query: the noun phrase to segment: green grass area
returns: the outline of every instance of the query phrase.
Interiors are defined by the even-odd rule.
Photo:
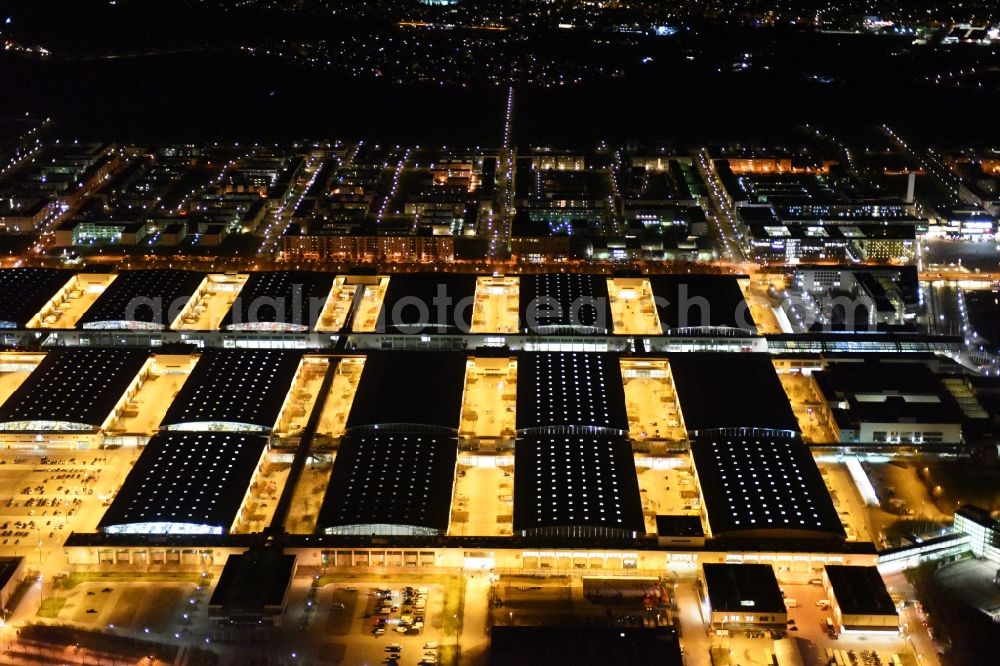
[[[439,663],[443,666],[455,666],[459,663],[460,649],[458,645],[454,644],[447,645],[440,645],[438,655]]]
[[[158,582],[191,583],[195,584],[210,583],[213,575],[209,573],[207,577],[203,577],[201,573],[193,572],[75,572],[54,581],[54,586],[63,589],[70,589],[82,583],[142,582]]]
[[[730,658],[730,650],[725,648],[717,647],[713,647],[711,650],[711,659],[713,666],[727,666],[731,663]]]
[[[961,461],[959,462],[939,462],[929,467],[929,472],[926,476],[922,475],[930,493],[943,513],[950,515],[958,505],[966,503],[974,504],[991,511],[1000,509],[1000,490],[996,482],[996,474],[1000,471],[996,465],[985,464],[981,461]]]
[[[424,574],[403,572],[397,573],[374,574],[370,572],[354,573],[335,572],[331,571],[312,582],[313,587],[322,587],[332,584],[347,584],[358,583],[371,584],[375,583],[388,585],[397,584],[433,584],[446,585],[449,579],[446,575],[438,574]]]
[[[447,640],[453,637],[457,640],[461,632],[464,613],[465,589],[465,576],[450,576],[445,586],[445,597],[443,607],[443,638]]]
[[[37,617],[53,619],[57,617],[67,602],[67,599],[63,597],[48,597],[43,600],[37,613]]]

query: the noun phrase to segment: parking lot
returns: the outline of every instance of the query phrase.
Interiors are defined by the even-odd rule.
[[[423,647],[442,643],[444,588],[437,584],[400,583],[386,584],[371,583],[345,584],[338,583],[309,589],[305,603],[307,612],[297,614],[296,631],[309,633],[315,640],[328,646],[326,663],[360,664],[395,664],[399,666],[414,666],[422,662],[426,664],[438,663],[438,648]],[[404,587],[413,587],[411,596],[404,593]],[[379,592],[379,587],[391,593]],[[382,604],[388,604],[383,611]]]
[[[84,582],[67,589],[61,589],[57,583],[43,601],[40,616],[61,622],[71,623],[84,627],[104,629],[125,628],[144,633],[147,628],[151,637],[169,631],[183,622],[184,607],[193,605],[188,602],[197,595],[195,583],[172,583],[168,581],[146,582]]]
[[[86,532],[95,531],[107,503],[124,480],[138,453],[134,448],[98,451],[50,452],[43,456],[39,451],[26,452],[13,450],[0,450],[0,512],[0,553],[31,555],[31,565],[36,566],[39,558],[44,560],[51,549],[60,549],[64,539],[71,531]]]

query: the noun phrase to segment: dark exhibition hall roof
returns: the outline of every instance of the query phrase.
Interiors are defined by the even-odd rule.
[[[0,328],[23,328],[70,279],[74,273],[58,269],[28,268],[11,268],[0,270]]]
[[[693,439],[691,449],[710,527],[714,536],[729,536],[733,535],[790,537],[845,538],[845,532],[824,481],[808,447],[798,437],[734,437],[717,435]]]
[[[518,431],[535,429],[571,426],[604,428],[625,433],[628,429],[623,382],[618,357],[613,355],[569,352],[540,352],[520,355],[518,361],[517,401],[516,422]]]
[[[165,532],[172,529],[206,529],[227,532],[235,520],[259,462],[267,446],[267,437],[233,432],[160,432],[150,439],[98,526],[103,531],[113,531],[131,528],[136,531]]]
[[[649,278],[661,324],[664,334],[695,328],[725,328],[737,332],[754,333],[756,329],[736,276],[722,275],[656,275]]]
[[[147,351],[138,349],[80,348],[62,348],[49,351],[39,365],[0,407],[0,423],[19,422],[53,422],[81,424],[96,428],[102,425],[142,368],[147,359]]]
[[[464,274],[426,273],[419,274],[401,273],[392,276],[383,301],[377,330],[392,333],[460,334],[470,332],[477,276]]]
[[[154,326],[165,330],[195,292],[204,278],[204,274],[191,271],[163,269],[125,271],[121,272],[79,320],[77,328],[109,328],[120,322],[137,322]]]
[[[547,274],[525,274],[520,277],[519,307],[520,329],[525,333],[610,333],[612,328],[609,304],[609,295],[606,276],[570,273],[551,273]]]
[[[222,330],[251,329],[266,330],[271,327],[279,329],[298,330],[310,330],[314,328],[332,288],[335,274],[327,272],[301,271],[252,272],[221,324]]]
[[[877,568],[873,566],[856,566],[826,565],[825,570],[838,606],[843,616],[856,615],[898,615],[896,607]]]
[[[437,434],[368,431],[346,435],[342,440],[335,459],[330,483],[319,514],[318,529],[335,533],[339,527],[370,525],[400,526],[444,533],[448,527],[457,456],[457,440],[454,436]]]
[[[670,355],[669,360],[686,427],[692,433],[730,428],[754,428],[798,432],[798,424],[787,397],[774,368],[771,356],[763,353],[690,352]]]
[[[769,564],[727,564],[707,563],[702,566],[710,605],[713,612],[730,612],[743,614],[748,612],[781,614],[787,611],[773,567]]]
[[[515,446],[514,499],[513,530],[518,533],[556,532],[565,536],[608,535],[616,533],[645,533],[637,475],[630,442],[624,438],[585,434],[531,434],[518,439]]]
[[[379,352],[368,354],[347,422],[347,428],[389,425],[405,425],[445,429],[457,431],[460,419],[466,360],[466,354],[455,352],[418,351],[414,352],[400,351],[396,352]]]
[[[286,350],[229,350],[211,349],[204,352],[168,409],[161,423],[161,427],[189,426],[201,423],[218,423],[237,424],[269,430],[274,426],[301,359],[301,352]]]

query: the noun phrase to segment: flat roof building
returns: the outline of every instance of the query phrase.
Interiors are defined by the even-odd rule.
[[[528,334],[610,334],[612,327],[607,280],[605,276],[570,273],[551,273],[547,274],[528,274],[520,276],[519,315],[522,332]]]
[[[457,455],[457,439],[450,435],[427,433],[408,433],[367,430],[344,435],[334,461],[333,470],[317,523],[318,529],[326,534],[399,535],[442,535],[447,533],[450,521],[452,492],[455,479]]]
[[[221,329],[235,331],[283,331],[304,332],[314,329],[332,288],[335,277],[334,273],[307,271],[270,271],[252,273],[222,321]]]
[[[412,334],[428,333],[441,334],[464,334],[470,332],[477,279],[475,275],[436,273],[410,274],[403,273],[391,276],[376,327],[379,332]]]
[[[715,627],[723,627],[735,625],[785,625],[788,619],[786,607],[773,568],[770,564],[703,564],[702,569],[702,597],[708,611],[706,619]]]
[[[168,329],[195,292],[204,278],[204,274],[192,271],[165,269],[122,271],[77,322],[77,328],[90,329],[137,329],[160,330]]]
[[[685,426],[692,436],[722,431],[756,430],[778,435],[791,436],[799,432],[799,426],[786,394],[776,373],[770,355],[762,353],[739,353],[687,352],[670,355],[669,360]]]
[[[0,407],[0,431],[54,432],[77,431],[97,431],[107,422],[129,388],[136,380],[148,357],[146,350],[114,348],[58,348],[47,352],[43,360]]]
[[[727,335],[754,335],[757,330],[739,283],[739,277],[727,275],[656,275],[649,278],[664,335],[690,335],[694,334]]]
[[[518,439],[515,445],[513,531],[523,536],[549,536],[575,538],[610,537],[634,538],[645,532],[638,482],[630,443],[626,438],[595,434],[555,434],[533,433]]]
[[[300,352],[285,350],[235,350],[209,349],[204,352],[168,409],[159,426],[166,430],[185,430],[189,431],[220,430],[252,432],[268,434],[274,427],[300,364],[301,356]]]
[[[629,429],[621,368],[617,357],[605,354],[564,352],[538,352],[521,355],[518,359],[516,426],[518,431],[544,430],[579,428],[621,435],[626,435]]]
[[[868,632],[898,634],[900,630],[900,617],[877,567],[871,566],[854,566],[826,565],[823,578],[824,588],[828,593],[836,627],[839,632],[852,633]]]
[[[267,437],[243,433],[214,431],[210,432],[161,432],[153,436],[142,452],[99,524],[99,530],[107,534],[227,534],[236,525],[253,479],[262,462],[267,449]]]
[[[249,550],[242,554],[229,555],[208,604],[209,619],[216,621],[225,621],[235,624],[265,624],[280,625],[286,606],[296,563],[296,556],[273,549]]]
[[[812,539],[844,540],[846,534],[822,477],[809,449],[799,438],[782,437],[718,435],[693,439],[690,446],[705,510],[713,537]]]
[[[957,509],[954,515],[954,527],[955,531],[969,536],[969,543],[972,554],[979,558],[984,558],[1000,565],[1000,521],[995,520],[987,510],[974,505],[966,504]]]
[[[586,626],[496,626],[492,627],[489,663],[493,666],[548,666],[559,663],[573,664],[577,666],[605,666],[609,664],[655,664],[659,666],[681,666],[683,662],[677,631],[670,627],[643,628]]]
[[[0,270],[0,328],[26,328],[28,323],[69,280],[73,276],[70,272],[57,269],[29,268],[12,268]]]
[[[674,514],[664,515],[655,515],[657,542],[659,546],[678,546],[701,547],[705,545],[705,534],[700,516],[692,515]]]
[[[924,363],[885,361],[873,358],[828,362],[825,369],[811,373],[829,407],[842,443],[915,444],[956,443],[962,441],[963,410],[941,381]]]
[[[420,351],[402,352],[376,352],[367,356],[346,424],[347,429],[391,426],[413,430],[440,430],[457,433],[460,423],[466,362],[466,355],[454,352]]]

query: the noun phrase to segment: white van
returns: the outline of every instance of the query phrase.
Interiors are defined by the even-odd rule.
[[[797,603],[796,599],[792,598],[785,598],[785,604],[786,608],[793,608],[797,607]]]

